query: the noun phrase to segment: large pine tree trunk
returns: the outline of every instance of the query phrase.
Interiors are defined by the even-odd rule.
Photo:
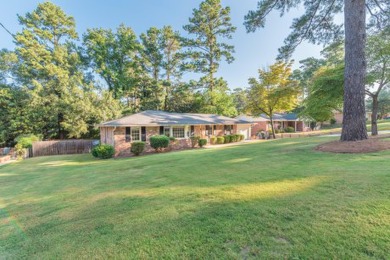
[[[377,119],[378,117],[378,97],[377,95],[373,95],[372,98],[372,107],[371,124],[371,133],[374,137],[374,135],[378,135]]]
[[[365,0],[344,0],[345,35],[345,65],[344,90],[343,129],[342,127],[341,141],[352,141],[368,139],[365,121],[365,85],[366,63],[364,49],[365,49],[366,33],[366,29]]]

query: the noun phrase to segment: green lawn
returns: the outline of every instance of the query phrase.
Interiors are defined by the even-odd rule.
[[[332,138],[313,138],[287,139],[216,149],[193,150],[125,159],[97,160],[88,155],[43,157],[26,160],[22,162],[0,166],[0,258],[68,259],[149,258],[242,259],[247,258],[336,259],[390,259],[390,151],[355,155],[319,153],[311,149],[316,145]]]

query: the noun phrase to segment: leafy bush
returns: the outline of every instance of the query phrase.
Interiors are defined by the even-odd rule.
[[[216,143],[219,144],[224,144],[224,137],[222,136],[218,136],[217,139]]]
[[[36,141],[40,141],[41,139],[41,138],[35,135],[31,134],[27,135],[20,135],[17,137],[16,137],[14,141],[18,144],[19,144],[24,148],[30,148],[32,147],[32,143]]]
[[[193,148],[198,144],[200,137],[198,136],[192,136],[190,137],[191,143],[192,148]]]
[[[232,140],[231,135],[225,135],[224,137],[224,141],[225,145],[226,143],[230,143]]]
[[[201,148],[205,145],[207,144],[207,139],[199,139],[198,142],[199,147],[201,147]]]
[[[231,135],[231,142],[237,142],[237,136],[238,135],[235,134]]]
[[[337,121],[335,118],[331,118],[330,120],[330,124],[333,125],[334,125],[338,122]]]
[[[108,159],[113,157],[115,153],[115,150],[113,146],[105,144],[101,144],[92,149],[92,155],[97,158],[104,159]]]
[[[164,135],[155,135],[150,137],[150,143],[151,147],[155,149],[156,151],[160,151],[164,148],[168,147],[169,146],[170,138]]]
[[[138,142],[133,142],[131,145],[131,151],[135,156],[139,156],[144,150],[145,146],[145,142],[137,141]]]
[[[239,134],[238,137],[238,141],[241,141],[245,139],[245,135],[241,134]]]
[[[18,160],[22,160],[24,155],[25,155],[25,149],[21,143],[19,143],[15,145],[15,149],[17,157]]]
[[[288,127],[283,130],[287,133],[291,133],[295,132],[295,131],[294,127]]]
[[[217,143],[217,137],[213,136],[211,137],[210,138],[210,143],[213,144],[213,145]]]
[[[175,141],[176,143],[176,138],[172,136],[173,137],[169,137],[170,142],[174,143]]]

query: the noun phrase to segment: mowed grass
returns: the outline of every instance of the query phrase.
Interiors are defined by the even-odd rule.
[[[367,154],[334,154],[315,152],[313,147],[332,138],[314,138],[287,139],[215,149],[202,149],[153,155],[136,158],[103,160],[97,160],[88,155],[42,157],[0,167],[0,258],[53,259],[57,258],[76,259],[136,258],[145,259],[175,258],[186,259],[253,259],[257,258],[326,259],[390,259],[390,151]]]

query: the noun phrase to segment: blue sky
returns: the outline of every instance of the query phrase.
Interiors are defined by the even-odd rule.
[[[186,24],[192,13],[192,9],[199,6],[200,0],[94,0],[51,0],[58,5],[69,15],[73,16],[76,21],[77,30],[80,36],[89,28],[101,27],[114,29],[121,23],[131,27],[138,35],[153,26],[160,28],[165,25],[170,25],[185,35],[182,26]],[[247,34],[243,25],[244,16],[248,11],[256,8],[257,0],[222,0],[222,5],[231,7],[231,15],[233,23],[238,29],[229,43],[235,46],[235,61],[231,64],[222,63],[217,75],[227,80],[231,89],[238,87],[247,87],[247,79],[257,75],[257,70],[273,63],[277,54],[277,50],[283,43],[284,38],[289,34],[292,17],[300,15],[300,10],[293,10],[287,15],[281,18],[277,13],[273,13],[268,17],[266,27],[254,33]],[[22,15],[35,9],[38,3],[44,1],[28,0],[14,0],[10,1],[0,0],[1,5],[0,12],[0,20],[13,34],[21,29],[16,18],[18,14]],[[298,61],[311,56],[318,57],[322,47],[304,43],[296,51],[293,57],[295,61],[295,67],[299,67]],[[12,38],[0,27],[0,48],[13,49]],[[186,75],[197,79],[198,75],[191,75]]]

